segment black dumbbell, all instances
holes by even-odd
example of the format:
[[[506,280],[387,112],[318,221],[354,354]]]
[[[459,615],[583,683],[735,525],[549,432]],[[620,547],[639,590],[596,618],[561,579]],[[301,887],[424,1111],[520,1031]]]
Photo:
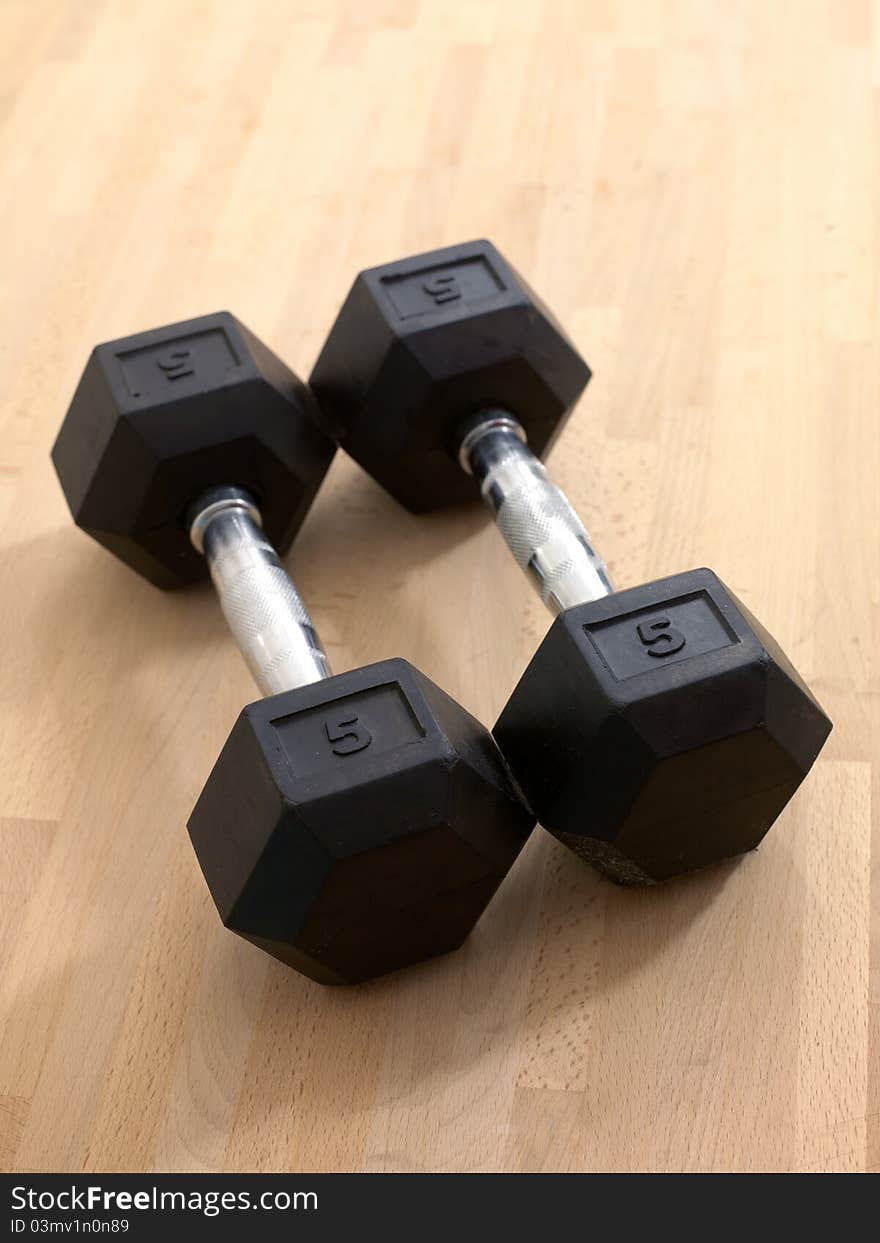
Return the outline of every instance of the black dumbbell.
[[[269,349],[232,315],[221,312],[98,345],[91,354],[51,453],[75,523],[155,585],[170,589],[208,576],[207,564],[191,543],[184,519],[192,500],[219,483],[234,483],[248,492],[258,504],[267,538],[282,552],[289,548],[329,467],[335,448],[319,425],[319,415],[307,387]]]
[[[809,771],[832,725],[779,646],[710,570],[696,570],[614,593],[605,567],[564,495],[550,482],[537,455],[548,450],[590,378],[589,368],[544,306],[490,242],[477,241],[375,267],[358,275],[311,375],[311,385],[339,442],[401,503],[417,512],[474,495],[476,482],[516,560],[533,579],[556,620],[500,715],[493,734],[543,826],[583,857],[620,883],[649,884],[755,848]]]
[[[242,710],[188,821],[190,837],[219,913],[226,926],[297,970],[325,984],[360,981],[456,949],[476,923],[534,825],[488,730],[408,662],[393,658],[333,677],[309,617],[269,538],[269,520],[288,544],[332,459],[334,444],[317,425],[312,398],[298,379],[233,317],[224,312],[100,345],[89,359],[52,454],[75,520],[136,569],[162,586],[185,582],[208,570],[233,634],[265,698]]]

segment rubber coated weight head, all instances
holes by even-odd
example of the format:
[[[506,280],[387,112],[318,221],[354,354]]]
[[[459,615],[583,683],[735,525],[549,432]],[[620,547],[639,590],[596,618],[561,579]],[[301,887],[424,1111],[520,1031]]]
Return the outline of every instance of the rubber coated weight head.
[[[538,455],[546,454],[590,378],[590,369],[547,309],[491,243],[481,240],[433,251],[364,271],[358,276],[334,324],[309,380],[338,441],[382,486],[411,511],[421,512],[477,496],[475,483],[458,467],[455,431],[467,417],[489,406],[500,405],[514,414],[526,431],[531,449]]]
[[[494,735],[544,827],[616,882],[648,884],[754,849],[802,782],[831,730],[831,723],[778,645],[711,571],[702,569],[660,580],[569,609],[557,618],[498,719]]]
[[[257,501],[268,538],[283,553],[301,524],[333,456],[334,444],[319,427],[317,406],[303,383],[232,314],[221,312],[98,345],[88,361],[52,451],[53,461],[75,522],[127,564],[160,587],[174,587],[207,576],[206,560],[191,546],[185,520],[188,506],[209,488],[228,484],[246,489]]]
[[[190,838],[225,926],[310,978],[328,984],[362,981],[460,947],[528,838],[534,822],[514,786],[488,730],[405,660],[388,660],[260,701],[242,711],[189,820]]]

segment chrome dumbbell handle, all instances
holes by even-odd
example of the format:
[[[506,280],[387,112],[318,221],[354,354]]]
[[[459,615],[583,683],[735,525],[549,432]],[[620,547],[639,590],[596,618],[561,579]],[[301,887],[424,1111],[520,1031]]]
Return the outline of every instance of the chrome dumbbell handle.
[[[605,564],[593,546],[588,533],[562,491],[549,478],[544,467],[525,442],[525,432],[517,420],[505,410],[493,409],[485,411],[468,426],[458,450],[461,467],[479,482],[483,499],[495,515],[496,523],[512,554],[536,587],[541,598],[554,615],[570,607],[600,598],[614,591]]]
[[[190,510],[190,537],[194,547],[205,555],[224,616],[260,691],[267,696],[319,681],[331,675],[329,664],[305,605],[272,546],[261,530],[261,515],[252,498],[241,489],[226,487],[208,491]]]

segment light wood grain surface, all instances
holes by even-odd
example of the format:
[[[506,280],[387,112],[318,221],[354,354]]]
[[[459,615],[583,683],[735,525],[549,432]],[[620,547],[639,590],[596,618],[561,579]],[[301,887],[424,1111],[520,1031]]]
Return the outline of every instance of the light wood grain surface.
[[[5,0],[0,6],[0,658],[0,963],[0,1165],[19,1170],[863,1170],[880,1166],[880,1052],[876,827],[880,570],[880,418],[877,325],[880,8],[866,0],[692,0]],[[455,955],[355,990],[326,990],[297,976],[221,929],[183,830],[187,814],[241,704],[257,697],[208,588],[160,594],[71,526],[48,450],[93,342],[227,306],[306,374],[356,270],[401,255],[485,234],[507,253],[560,315],[596,372],[551,460],[622,586],[705,563],[715,568],[782,641],[837,725],[811,776],[755,856],[648,892],[619,892],[537,832],[467,946]],[[480,509],[417,519],[403,512],[341,454],[288,560],[339,669],[393,655],[407,656],[485,720],[492,721],[549,622]]]

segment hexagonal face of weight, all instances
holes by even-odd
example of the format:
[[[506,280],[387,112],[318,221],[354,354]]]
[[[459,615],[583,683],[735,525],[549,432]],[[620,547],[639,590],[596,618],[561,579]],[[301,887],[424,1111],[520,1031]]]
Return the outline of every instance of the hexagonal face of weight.
[[[530,446],[537,455],[545,455],[590,378],[589,368],[548,310],[489,241],[476,241],[400,260],[360,273],[338,315],[309,380],[338,441],[377,481],[410,510],[418,512],[476,497],[476,487],[456,461],[456,430],[470,416],[487,407],[500,406],[514,414],[526,430]]]
[[[191,547],[185,520],[188,507],[208,489],[226,484],[245,488],[258,502],[267,536],[281,552],[290,545],[332,460],[335,444],[321,428],[316,404],[303,383],[239,321],[225,311],[98,345],[91,355],[52,450],[53,461],[75,522],[126,563],[161,588],[177,586],[207,576],[206,560]]]
[[[404,660],[389,660],[254,703],[242,712],[204,788],[187,827],[223,924],[296,970],[322,983],[356,983],[460,947],[526,841],[534,824],[487,729]]]
[[[494,735],[543,826],[576,852],[620,883],[649,884],[755,848],[805,777],[831,729],[831,723],[778,645],[711,571],[702,569],[660,580],[567,610],[555,621],[499,718]]]

